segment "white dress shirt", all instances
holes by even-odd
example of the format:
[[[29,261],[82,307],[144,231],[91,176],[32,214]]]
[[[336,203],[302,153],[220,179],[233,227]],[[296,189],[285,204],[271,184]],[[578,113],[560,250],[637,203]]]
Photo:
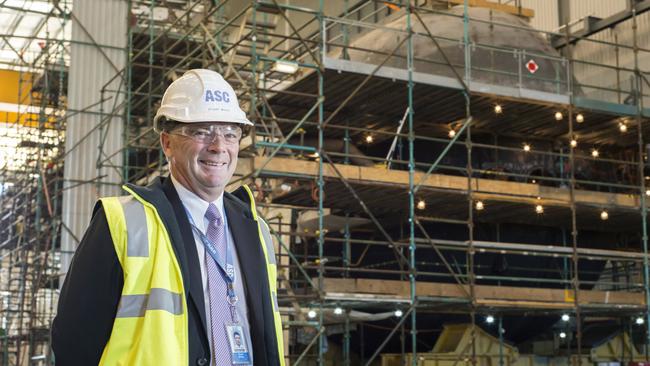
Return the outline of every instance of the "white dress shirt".
[[[204,200],[197,195],[186,188],[171,175],[170,175],[173,184],[183,204],[192,217],[195,225],[201,232],[207,235],[208,220],[204,217],[210,203]],[[237,250],[232,250],[232,256],[236,274],[235,287],[235,292],[239,300],[237,303],[237,313],[244,331],[249,353],[253,362],[252,346],[250,335],[250,329],[248,319],[248,312],[246,304],[241,271],[240,264],[238,259]],[[211,316],[209,300],[208,278],[205,248],[198,234],[192,229],[194,237],[200,268],[205,307],[206,323],[206,329],[210,335],[211,323]],[[226,232],[226,239],[231,247],[235,249],[235,242],[229,229],[226,213],[224,208],[223,193],[216,200],[212,202],[217,208],[222,218]],[[211,348],[212,350],[212,338],[208,336]],[[207,259],[212,259],[209,255]]]

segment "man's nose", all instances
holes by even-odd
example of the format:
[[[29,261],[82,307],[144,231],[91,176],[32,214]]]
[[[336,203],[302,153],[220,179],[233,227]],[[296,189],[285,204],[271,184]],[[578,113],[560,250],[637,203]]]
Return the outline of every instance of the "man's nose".
[[[207,145],[208,150],[221,150],[225,149],[226,142],[225,141],[224,137],[218,134],[216,134],[212,136],[211,142]]]

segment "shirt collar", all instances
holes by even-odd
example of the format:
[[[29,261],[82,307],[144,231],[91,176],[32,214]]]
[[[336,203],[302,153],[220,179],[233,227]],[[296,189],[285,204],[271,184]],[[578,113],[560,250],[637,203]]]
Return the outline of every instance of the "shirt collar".
[[[186,188],[170,174],[174,188],[175,188],[183,204],[192,217],[193,220],[198,229],[202,232],[206,232],[207,223],[207,219],[205,218],[205,214],[208,208],[210,202],[204,200],[194,193]],[[223,198],[223,192],[216,200],[210,203],[215,204],[222,218],[224,218],[224,224],[227,224],[224,207]]]

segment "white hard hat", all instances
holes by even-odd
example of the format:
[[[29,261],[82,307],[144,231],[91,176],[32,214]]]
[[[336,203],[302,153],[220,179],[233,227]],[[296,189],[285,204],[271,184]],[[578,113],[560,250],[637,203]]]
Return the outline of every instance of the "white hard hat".
[[[224,122],[237,123],[252,126],[253,124],[247,119],[245,114],[239,106],[236,94],[230,84],[217,72],[205,69],[194,69],[186,72],[169,86],[164,93],[161,104],[154,118],[154,129],[158,131],[158,121],[163,116],[170,120],[187,123],[196,122]]]

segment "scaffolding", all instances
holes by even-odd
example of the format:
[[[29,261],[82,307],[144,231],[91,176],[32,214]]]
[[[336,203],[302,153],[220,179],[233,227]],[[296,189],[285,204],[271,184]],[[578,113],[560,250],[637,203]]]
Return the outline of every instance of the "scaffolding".
[[[628,325],[632,317],[647,316],[647,266],[643,132],[639,127],[648,115],[643,106],[647,77],[637,63],[648,51],[637,46],[572,37],[570,27],[546,37],[567,40],[564,53],[555,56],[471,41],[469,29],[483,23],[495,28],[542,33],[532,29],[471,18],[467,3],[460,14],[425,6],[406,5],[396,2],[364,2],[345,9],[337,16],[323,15],[324,4],[312,9],[270,1],[238,7],[226,1],[212,7],[199,2],[174,11],[173,22],[154,19],[155,5],[145,2],[132,36],[130,127],[135,129],[128,144],[128,179],[142,183],[165,170],[150,121],[164,87],[184,70],[196,67],[213,67],[233,83],[257,128],[243,144],[236,184],[246,182],[254,186],[262,213],[274,228],[279,247],[281,298],[290,340],[287,354],[292,363],[351,363],[353,348],[359,349],[354,362],[371,365],[389,345],[417,364],[417,354],[434,345],[418,338],[419,330],[439,323],[432,314],[449,313],[478,327],[477,315],[493,314],[511,324],[515,316],[550,318],[571,313],[567,356],[582,354],[582,325],[605,315]],[[619,57],[615,66],[572,58],[573,47],[591,42],[603,49],[615,48]],[[461,39],[436,36],[423,19],[432,15],[459,18],[463,28]],[[514,224],[555,228],[553,236],[542,240],[515,234]],[[381,41],[378,30],[397,39],[387,50],[354,42],[366,36]],[[625,239],[595,235],[606,219]],[[367,336],[352,347],[351,329],[362,335],[364,326],[384,336]],[[555,74],[534,75],[526,64],[532,59]],[[520,117],[494,120],[496,104]],[[326,356],[328,336],[340,343],[339,354]],[[415,46],[438,49],[437,59],[425,59]],[[486,54],[500,61],[508,54],[514,60],[505,65],[482,62]],[[596,73],[613,73],[618,81],[612,86],[609,78],[585,78]],[[634,67],[622,67],[619,62],[633,53]],[[477,362],[473,345],[461,356]],[[399,28],[390,23],[401,15],[407,19]],[[521,15],[521,6],[505,9]],[[611,135],[617,127],[627,135]],[[507,261],[527,263],[518,267]]]
[[[322,0],[312,8],[276,1],[233,2],[130,0],[129,5],[128,62],[113,78],[125,80],[126,90],[103,85],[101,103],[103,122],[119,115],[124,125],[124,149],[101,154],[95,168],[119,170],[122,181],[145,184],[168,170],[151,123],[164,89],[188,68],[215,68],[232,84],[255,129],[243,141],[233,186],[248,183],[254,190],[260,215],[268,221],[277,241],[279,300],[285,326],[286,358],[292,364],[423,365],[433,359],[435,337],[450,323],[465,323],[471,340],[489,333],[502,345],[491,357],[501,364],[515,362],[502,351],[513,348],[506,342],[552,341],[551,353],[573,366],[590,361],[587,347],[597,323],[607,320],[611,331],[624,331],[639,348],[634,354],[648,361],[650,306],[647,242],[647,152],[644,138],[650,116],[650,50],[639,45],[637,19],[648,15],[645,2],[631,5],[626,21],[632,33],[631,42],[600,40],[567,24],[557,32],[542,32],[516,22],[504,23],[502,15],[531,18],[532,13],[518,2],[431,1],[427,2],[343,1],[334,15]],[[2,182],[12,182],[11,195],[2,194],[3,213],[3,274],[14,305],[4,305],[3,316],[33,323],[8,326],[3,346],[6,364],[32,364],[20,357],[21,344],[30,341],[29,357],[47,353],[46,320],[36,323],[34,295],[56,287],[57,238],[61,233],[62,148],[56,156],[41,157],[19,173],[5,167]],[[554,47],[552,52],[536,51],[527,46],[483,42],[475,32],[483,27],[493,33],[518,34],[526,43],[541,37]],[[483,364],[475,341],[469,341],[450,363]],[[66,118],[42,115],[35,126],[53,123],[62,131]],[[431,26],[432,19],[458,31],[452,34]],[[62,90],[52,114],[65,109]],[[598,54],[616,54],[613,60],[601,61]],[[41,319],[52,319],[52,301],[50,306]],[[66,68],[60,64],[57,69],[62,82]],[[115,154],[121,154],[122,166],[115,166]],[[52,149],[39,139],[40,151]],[[103,185],[99,179],[78,184]]]
[[[2,209],[1,223],[0,266],[1,290],[2,297],[0,351],[2,365],[32,365],[43,364],[50,356],[50,325],[56,311],[58,292],[59,250],[57,249],[61,227],[60,218],[61,213],[60,202],[62,165],[59,161],[63,153],[66,108],[67,58],[63,37],[49,38],[50,20],[59,24],[62,29],[65,25],[66,17],[51,13],[37,30],[45,29],[46,36],[37,55],[32,55],[30,63],[25,60],[25,49],[16,51],[21,57],[19,68],[12,74],[18,78],[17,112],[4,115],[6,123],[0,125],[0,135],[3,160],[0,168],[2,192],[0,198]],[[69,3],[61,0],[61,9],[68,9]]]

